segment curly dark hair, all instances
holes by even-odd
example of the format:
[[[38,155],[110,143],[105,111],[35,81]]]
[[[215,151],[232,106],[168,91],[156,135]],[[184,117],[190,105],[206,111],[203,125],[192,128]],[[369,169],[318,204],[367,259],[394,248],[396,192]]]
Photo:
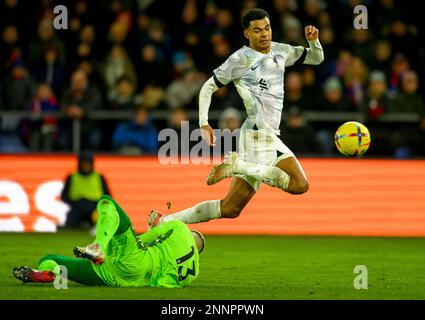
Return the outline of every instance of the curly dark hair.
[[[248,29],[251,21],[264,19],[265,17],[269,18],[269,14],[264,10],[259,8],[253,8],[244,13],[241,18],[241,23],[244,30]]]

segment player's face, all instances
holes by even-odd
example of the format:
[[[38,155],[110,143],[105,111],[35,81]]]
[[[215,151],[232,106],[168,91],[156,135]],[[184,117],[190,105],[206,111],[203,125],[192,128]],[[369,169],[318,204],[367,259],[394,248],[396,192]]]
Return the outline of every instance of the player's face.
[[[272,37],[272,31],[269,20],[267,17],[260,20],[255,20],[251,21],[248,29],[244,30],[244,34],[247,39],[249,39],[250,47],[260,52],[264,53],[268,53],[270,50],[271,41]]]

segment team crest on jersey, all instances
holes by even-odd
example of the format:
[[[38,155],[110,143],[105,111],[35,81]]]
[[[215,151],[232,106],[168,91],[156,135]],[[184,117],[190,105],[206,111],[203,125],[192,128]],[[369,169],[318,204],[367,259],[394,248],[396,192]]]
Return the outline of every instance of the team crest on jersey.
[[[259,83],[259,84],[261,91],[266,90],[268,90],[268,86],[266,80],[263,78],[261,78],[258,83]]]

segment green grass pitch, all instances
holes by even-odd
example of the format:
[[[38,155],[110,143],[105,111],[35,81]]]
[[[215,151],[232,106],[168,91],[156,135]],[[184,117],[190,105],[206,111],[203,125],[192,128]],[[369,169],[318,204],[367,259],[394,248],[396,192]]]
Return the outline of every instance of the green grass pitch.
[[[85,232],[61,232],[56,234],[0,234],[0,299],[144,299],[148,300],[165,299],[260,299],[425,299],[425,238],[390,238],[298,236],[284,237],[262,236],[207,236],[207,247],[201,258],[201,273],[191,286],[183,289],[86,287],[69,281],[67,290],[57,290],[50,284],[23,284],[12,276],[11,271],[14,266],[21,265],[35,266],[41,256],[48,253],[71,255],[73,246],[87,244],[93,239]],[[356,265],[365,265],[368,269],[368,290],[356,290],[352,284],[356,275],[353,271]]]

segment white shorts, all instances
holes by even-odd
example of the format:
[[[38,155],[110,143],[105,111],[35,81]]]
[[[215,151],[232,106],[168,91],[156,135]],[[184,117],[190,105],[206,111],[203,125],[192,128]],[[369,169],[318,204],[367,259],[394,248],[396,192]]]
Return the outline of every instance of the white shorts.
[[[274,166],[283,159],[291,157],[295,157],[294,153],[274,134],[266,130],[261,129],[257,130],[249,129],[240,130],[239,145],[239,151],[238,149],[239,158],[247,162],[269,166]],[[263,180],[257,176],[249,176],[240,174],[234,175],[245,180],[256,192],[259,188]]]

